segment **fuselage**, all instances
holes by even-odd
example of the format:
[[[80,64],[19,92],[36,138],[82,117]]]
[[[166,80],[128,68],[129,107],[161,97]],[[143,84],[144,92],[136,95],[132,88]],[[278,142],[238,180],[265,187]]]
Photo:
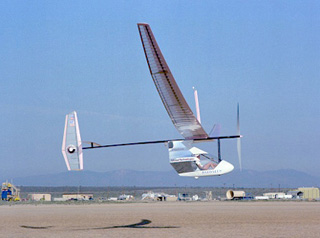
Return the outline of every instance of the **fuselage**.
[[[229,172],[233,171],[234,167],[232,164],[224,160],[223,160],[213,169],[202,170],[198,169],[192,172],[180,173],[178,174],[181,176],[190,177],[194,177],[213,176],[218,176],[229,173]]]

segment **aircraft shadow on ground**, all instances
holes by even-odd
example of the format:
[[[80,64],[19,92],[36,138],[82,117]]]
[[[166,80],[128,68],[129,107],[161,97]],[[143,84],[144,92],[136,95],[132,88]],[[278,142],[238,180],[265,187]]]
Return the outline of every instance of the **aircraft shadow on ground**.
[[[144,226],[153,222],[151,221],[146,219],[142,219],[141,222],[127,225],[114,226],[104,227],[100,227],[84,229],[78,229],[81,230],[91,230],[106,229],[125,228],[135,228],[152,229],[150,228],[158,229],[162,229],[177,228],[181,228],[177,226]],[[30,226],[22,225],[19,227],[30,229],[39,229],[39,230],[52,228],[55,226]]]
[[[21,225],[20,227],[24,228],[33,229],[40,229],[38,230],[52,228],[55,226],[31,226]]]

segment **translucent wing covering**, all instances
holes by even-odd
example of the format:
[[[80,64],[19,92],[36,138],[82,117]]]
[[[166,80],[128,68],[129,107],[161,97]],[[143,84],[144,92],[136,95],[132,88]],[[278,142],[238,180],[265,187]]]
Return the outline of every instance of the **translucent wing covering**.
[[[179,88],[162,54],[153,34],[149,25],[142,23],[138,23],[138,27],[142,43],[148,64],[150,71],[152,77],[158,92],[163,103],[174,125],[182,136],[187,139],[192,139],[207,138],[208,136],[197,119],[196,118],[188,105]]]
[[[64,134],[62,146],[62,153],[64,157],[68,170],[82,170],[83,168],[83,159],[82,146],[79,127],[77,116],[76,112],[74,111],[66,115]]]

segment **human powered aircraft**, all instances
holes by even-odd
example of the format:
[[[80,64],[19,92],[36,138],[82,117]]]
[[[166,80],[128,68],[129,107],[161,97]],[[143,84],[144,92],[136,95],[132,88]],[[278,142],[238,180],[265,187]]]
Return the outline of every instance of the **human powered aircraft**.
[[[182,94],[162,54],[149,25],[145,23],[138,23],[138,29],[151,76],[165,108],[172,122],[178,131],[185,139],[172,139],[115,144],[101,145],[94,142],[85,142],[81,140],[78,120],[76,111],[66,114],[65,126],[62,147],[62,151],[68,170],[83,170],[83,150],[122,146],[139,145],[154,144],[161,143],[167,146],[169,154],[169,162],[180,176],[194,177],[196,178],[204,176],[216,176],[225,174],[230,172],[235,168],[232,164],[226,161],[221,158],[220,141],[226,139],[237,139],[238,155],[241,170],[241,166],[240,137],[241,139],[239,124],[239,105],[237,112],[237,135],[223,136],[215,135],[219,130],[219,126],[215,126],[211,133],[207,134],[201,125],[200,114],[197,91],[194,89],[196,105],[196,117],[193,113]],[[211,142],[217,140],[218,150],[218,157],[212,156],[206,152],[194,146],[194,144],[202,142]],[[90,146],[84,147],[82,143],[88,143]]]

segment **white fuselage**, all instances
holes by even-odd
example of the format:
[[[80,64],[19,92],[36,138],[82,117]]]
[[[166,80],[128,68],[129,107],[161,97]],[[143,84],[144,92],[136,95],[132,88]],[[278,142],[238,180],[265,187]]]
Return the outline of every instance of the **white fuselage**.
[[[213,176],[218,176],[229,173],[229,172],[233,171],[234,167],[232,164],[224,160],[222,160],[217,166],[217,167],[213,169],[203,170],[197,170],[193,172],[181,173],[179,173],[180,176],[193,177]]]

